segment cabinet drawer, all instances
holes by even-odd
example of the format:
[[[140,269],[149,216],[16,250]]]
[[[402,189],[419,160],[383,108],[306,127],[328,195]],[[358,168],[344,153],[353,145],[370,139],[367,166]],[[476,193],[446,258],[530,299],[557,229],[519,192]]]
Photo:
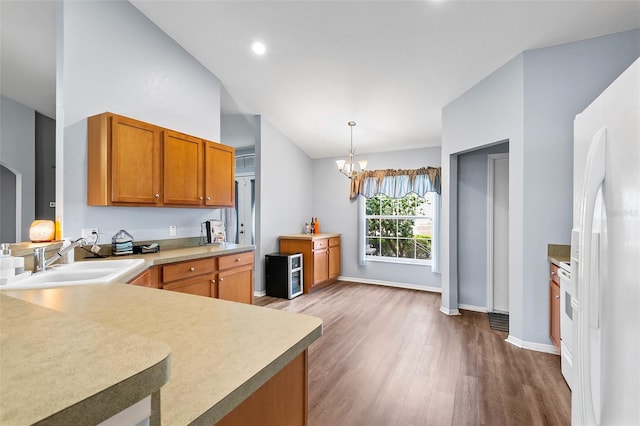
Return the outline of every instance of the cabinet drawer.
[[[560,283],[558,272],[558,266],[554,265],[555,264],[550,264],[550,280],[551,280],[559,285]]]
[[[340,238],[338,237],[332,237],[334,238],[329,238],[329,247],[333,247],[341,245],[340,244]]]
[[[254,263],[254,254],[253,250],[248,252],[245,252],[222,256],[219,257],[219,269],[224,270],[244,265],[249,265]]]
[[[328,247],[328,239],[320,239],[318,240],[313,240],[313,250],[318,250],[323,249]]]
[[[165,283],[177,280],[212,272],[216,270],[215,258],[207,258],[203,259],[182,262],[163,266],[162,271],[162,282]]]

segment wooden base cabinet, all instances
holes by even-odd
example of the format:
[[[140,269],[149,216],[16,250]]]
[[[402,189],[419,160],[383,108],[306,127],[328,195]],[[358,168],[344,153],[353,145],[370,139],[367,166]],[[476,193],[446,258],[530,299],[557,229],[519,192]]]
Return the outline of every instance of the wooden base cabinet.
[[[211,257],[202,259],[179,262],[156,267],[160,269],[161,284],[161,288],[165,290],[174,291],[210,297],[217,297],[216,275],[217,269],[217,257]]]
[[[245,252],[224,256],[220,256],[219,261],[218,286],[218,298],[242,303],[253,304],[254,260],[254,252]]]
[[[323,234],[314,234],[306,236],[304,234],[300,236],[282,236],[279,238],[280,252],[285,254],[302,253],[303,257],[304,289],[304,293],[309,293],[319,289],[336,281],[340,273],[340,236],[333,234],[324,236]]]
[[[269,380],[218,422],[215,426],[260,425],[307,425],[308,415],[308,353],[306,349]]]

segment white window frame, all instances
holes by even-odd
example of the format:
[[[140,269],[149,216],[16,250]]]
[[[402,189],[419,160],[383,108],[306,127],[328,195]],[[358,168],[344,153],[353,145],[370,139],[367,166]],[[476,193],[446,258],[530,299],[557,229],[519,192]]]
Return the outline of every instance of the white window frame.
[[[368,262],[376,262],[385,263],[404,264],[419,265],[432,266],[434,254],[434,236],[432,231],[431,240],[431,251],[430,258],[428,259],[405,258],[384,256],[370,255],[364,254],[364,259]],[[365,248],[368,236],[366,224],[368,219],[371,217],[382,219],[405,220],[410,220],[427,218],[431,220],[433,226],[434,222],[434,213],[430,216],[409,216],[387,215],[376,215],[368,216],[366,213],[366,200],[360,204],[361,211],[360,212],[364,222],[364,231],[361,237],[363,239],[362,244]],[[431,203],[433,206],[433,199]]]

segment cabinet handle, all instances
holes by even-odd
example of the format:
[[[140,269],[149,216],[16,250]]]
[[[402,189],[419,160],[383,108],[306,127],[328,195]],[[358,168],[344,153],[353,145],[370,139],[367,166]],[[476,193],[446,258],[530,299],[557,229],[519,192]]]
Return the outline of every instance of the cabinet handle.
[[[193,268],[192,266],[190,269],[191,272],[194,272],[195,270],[194,266]]]
[[[236,258],[235,261],[238,262],[240,261],[240,258]]]
[[[222,278],[220,278],[219,281],[221,282],[225,279]]]
[[[200,195],[199,200],[203,200],[203,197],[201,196]]]
[[[212,279],[211,282],[213,284],[215,284],[216,280],[215,282],[215,279]]]
[[[207,197],[207,201],[210,201],[211,199],[211,197]]]
[[[555,295],[555,298],[558,299],[561,297],[559,295]]]
[[[552,276],[557,274],[555,273],[557,272],[552,271],[551,274]]]
[[[160,196],[160,195],[156,193],[155,195],[154,193],[154,198],[159,198]]]

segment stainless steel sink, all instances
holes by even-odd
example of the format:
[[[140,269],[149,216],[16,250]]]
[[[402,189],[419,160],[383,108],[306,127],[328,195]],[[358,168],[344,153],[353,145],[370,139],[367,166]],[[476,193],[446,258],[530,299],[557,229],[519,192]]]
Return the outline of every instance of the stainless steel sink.
[[[45,271],[22,277],[16,277],[4,285],[0,285],[0,290],[19,289],[33,289],[92,284],[116,282],[135,269],[143,265],[144,259],[119,259],[116,260],[82,261],[69,264],[56,265]]]

